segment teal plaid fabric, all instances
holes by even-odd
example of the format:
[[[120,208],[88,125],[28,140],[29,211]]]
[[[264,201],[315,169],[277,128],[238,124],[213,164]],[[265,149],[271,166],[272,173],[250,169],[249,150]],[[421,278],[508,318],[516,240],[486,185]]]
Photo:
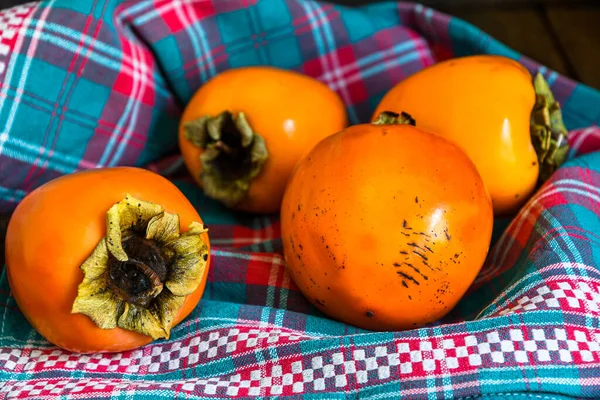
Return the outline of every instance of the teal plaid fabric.
[[[465,22],[412,3],[384,3],[357,8],[300,0],[173,1],[169,0],[54,0],[8,9],[0,13],[0,211],[11,211],[29,191],[56,177],[83,169],[136,164],[170,177],[197,208],[210,229],[213,249],[209,280],[203,299],[193,313],[173,330],[171,338],[130,352],[79,356],[51,346],[30,327],[12,298],[5,274],[0,278],[0,395],[4,398],[100,398],[123,399],[261,397],[307,398],[508,399],[600,398],[600,128],[600,93],[557,74],[510,49]],[[384,93],[397,82],[442,59],[471,54],[502,54],[521,61],[533,73],[541,70],[562,105],[572,148],[568,161],[511,220],[497,220],[492,251],[473,287],[449,316],[425,328],[401,332],[369,332],[328,319],[306,301],[285,271],[277,215],[253,216],[232,212],[203,196],[184,169],[177,148],[177,125],[182,108],[201,84],[224,69],[248,65],[272,65],[301,72],[325,82],[343,98],[352,123],[366,122]]]

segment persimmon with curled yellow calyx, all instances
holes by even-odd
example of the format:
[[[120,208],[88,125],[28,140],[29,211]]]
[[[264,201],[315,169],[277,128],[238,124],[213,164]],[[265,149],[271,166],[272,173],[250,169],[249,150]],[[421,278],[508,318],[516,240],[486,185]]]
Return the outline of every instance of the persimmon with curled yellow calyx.
[[[207,228],[194,208],[176,186],[158,174],[137,168],[118,167],[78,172],[60,177],[36,189],[22,200],[10,219],[6,239],[6,259],[8,279],[12,294],[25,317],[40,334],[53,344],[68,350],[82,353],[123,351],[137,348],[154,340],[170,338],[171,329],[190,313],[198,302],[205,288],[210,260],[210,247]]]
[[[541,74],[537,74],[534,79],[526,68],[516,61],[502,56],[477,55],[450,59],[433,65],[398,83],[386,93],[373,114],[373,120],[383,111],[406,112],[414,117],[417,127],[445,137],[462,147],[476,165],[492,197],[495,216],[510,215],[517,211],[532,194],[539,183],[545,181],[564,161],[568,152],[567,131],[562,121],[560,106],[555,100],[547,83]]]

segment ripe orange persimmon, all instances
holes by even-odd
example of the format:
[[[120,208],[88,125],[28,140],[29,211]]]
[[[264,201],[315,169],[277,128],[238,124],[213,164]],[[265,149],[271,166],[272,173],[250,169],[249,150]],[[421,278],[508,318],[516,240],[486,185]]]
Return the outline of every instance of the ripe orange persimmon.
[[[287,180],[297,160],[307,152],[321,139],[344,128],[348,124],[345,107],[340,97],[327,86],[315,79],[296,72],[263,66],[231,69],[220,73],[200,87],[187,104],[181,119],[179,137],[180,148],[187,167],[207,195],[234,209],[260,213],[278,213]]]
[[[182,193],[171,182],[152,172],[136,168],[118,167],[74,173],[57,178],[36,189],[23,199],[11,217],[6,235],[6,261],[8,278],[12,293],[20,309],[34,328],[50,342],[65,349],[81,353],[122,351],[136,348],[159,338],[168,338],[171,329],[192,311],[203,293],[208,273],[210,245],[207,230],[197,212]]]
[[[534,191],[538,182],[546,179],[564,160],[568,149],[567,132],[562,122],[559,105],[555,102],[549,87],[541,75],[537,75],[534,83],[528,70],[518,62],[502,56],[477,55],[446,60],[425,69],[400,82],[388,91],[376,108],[373,119],[383,111],[406,112],[415,119],[417,127],[441,135],[462,147],[476,165],[491,195],[496,215],[508,215],[516,212]]]
[[[417,327],[439,319],[452,309],[465,293],[483,264],[489,249],[493,222],[493,210],[490,197],[474,164],[460,148],[446,139],[411,126],[395,124],[384,112],[384,118],[375,124],[354,125],[321,141],[298,165],[291,177],[283,199],[281,214],[281,229],[286,266],[293,280],[308,299],[323,312],[331,317],[362,328],[377,330],[398,330]]]

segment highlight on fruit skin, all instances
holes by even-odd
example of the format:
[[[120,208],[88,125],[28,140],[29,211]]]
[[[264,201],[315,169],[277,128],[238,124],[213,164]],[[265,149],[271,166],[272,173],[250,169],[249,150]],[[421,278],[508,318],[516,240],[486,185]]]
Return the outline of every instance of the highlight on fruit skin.
[[[194,309],[203,293],[210,264],[210,248],[208,229],[194,208],[176,186],[158,174],[138,168],[118,167],[79,172],[59,177],[34,190],[21,201],[10,219],[6,239],[6,267],[11,292],[24,316],[39,333],[50,342],[64,349],[81,353],[110,352],[131,350],[159,339],[168,339],[172,329]]]
[[[502,56],[476,55],[449,59],[431,66],[403,80],[390,89],[382,99],[373,114],[372,121],[383,111],[406,112],[414,117],[419,128],[442,136],[461,146],[476,165],[491,195],[496,216],[512,215],[529,199],[538,185],[546,180],[565,161],[568,150],[567,131],[563,123],[559,104],[555,100],[547,83],[539,72],[534,79],[527,69],[516,61]]]
[[[264,66],[229,69],[220,73],[202,85],[194,94],[186,106],[180,122],[179,143],[186,166],[205,194],[231,209],[259,213],[275,213],[279,211],[284,190],[289,176],[297,161],[304,155],[321,139],[344,128],[348,124],[345,106],[340,97],[326,85],[315,79],[297,72]]]
[[[354,125],[324,139],[301,160],[290,178],[283,200],[281,212],[281,234],[286,267],[292,279],[308,300],[329,317],[364,329],[396,331],[424,326],[440,319],[457,304],[476,277],[488,253],[493,225],[493,209],[491,199],[477,168],[464,151],[447,139],[410,125],[414,122],[410,115],[385,111],[375,123]]]

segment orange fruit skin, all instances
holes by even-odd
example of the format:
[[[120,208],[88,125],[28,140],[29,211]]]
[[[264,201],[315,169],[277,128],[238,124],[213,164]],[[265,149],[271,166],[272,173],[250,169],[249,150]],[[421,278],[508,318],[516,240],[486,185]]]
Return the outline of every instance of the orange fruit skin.
[[[415,119],[417,127],[441,135],[462,147],[476,165],[491,195],[496,215],[510,215],[517,211],[535,190],[539,172],[538,160],[530,136],[530,117],[535,101],[535,93],[530,72],[515,60],[500,56],[477,55],[447,60],[425,69],[400,82],[388,91],[374,111],[373,120],[381,111],[407,112]]]
[[[452,309],[464,294],[478,273],[487,255],[492,233],[493,211],[490,197],[474,164],[460,148],[441,137],[407,125],[378,125],[363,124],[350,127],[321,141],[298,165],[291,177],[282,203],[281,224],[284,255],[287,268],[293,280],[308,300],[330,317],[361,328],[373,330],[400,330],[417,327],[439,319]]]
[[[347,117],[345,107],[340,97],[326,85],[315,79],[297,72],[270,67],[258,66],[232,69],[220,73],[200,87],[186,106],[181,119],[179,134],[180,149],[188,169],[202,188],[202,183],[199,178],[202,168],[199,157],[204,150],[195,146],[184,137],[182,127],[185,122],[207,115],[215,116],[228,109],[232,113],[244,112],[250,125],[265,141],[269,156],[260,173],[253,181],[246,197],[234,208],[238,210],[259,213],[274,213],[279,212],[281,201],[289,175],[297,161],[305,154],[321,139],[344,128],[347,124]]]
[[[146,170],[128,167],[117,167],[84,171],[62,176],[39,187],[24,198],[15,210],[9,223],[6,239],[6,268],[11,292],[24,316],[37,331],[50,342],[64,349],[80,353],[125,351],[140,347],[153,341],[148,336],[120,328],[101,329],[86,315],[70,312],[83,276],[80,266],[106,234],[106,211],[129,194],[136,198],[160,204],[165,210],[179,215],[181,232],[185,231],[192,221],[203,222],[195,209],[177,187],[161,176]],[[207,263],[200,285],[185,301],[176,318],[173,326],[182,321],[196,306],[204,291],[209,268]],[[206,244],[210,247],[208,234],[204,233],[202,237]]]

